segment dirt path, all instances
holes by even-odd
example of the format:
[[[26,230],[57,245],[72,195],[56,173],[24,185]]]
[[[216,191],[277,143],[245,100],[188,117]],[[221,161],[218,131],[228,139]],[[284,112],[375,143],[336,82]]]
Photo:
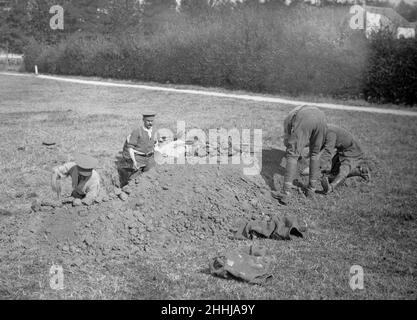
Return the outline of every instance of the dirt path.
[[[161,91],[188,94],[201,95],[224,98],[246,100],[260,102],[278,103],[286,105],[307,105],[316,106],[322,108],[337,110],[350,111],[366,112],[384,114],[391,114],[401,116],[417,116],[417,112],[403,110],[367,107],[342,105],[338,104],[310,102],[284,99],[280,98],[260,96],[255,95],[241,94],[224,93],[212,91],[185,89],[180,89],[156,86],[111,82],[109,81],[85,80],[67,77],[62,77],[43,75],[38,75],[37,78],[51,80],[82,84],[114,87],[135,88],[145,90]],[[29,74],[0,72],[0,75],[7,76],[15,76],[32,77],[35,75]]]

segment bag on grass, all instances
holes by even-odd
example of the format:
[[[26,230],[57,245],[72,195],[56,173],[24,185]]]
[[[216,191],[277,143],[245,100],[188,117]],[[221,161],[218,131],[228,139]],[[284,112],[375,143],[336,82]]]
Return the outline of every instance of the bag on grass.
[[[233,278],[242,280],[254,284],[264,284],[273,277],[269,272],[270,268],[270,263],[266,261],[263,257],[249,255],[245,253],[235,252],[237,251],[231,251],[222,256],[214,258],[210,264],[210,273],[214,275],[228,279]]]

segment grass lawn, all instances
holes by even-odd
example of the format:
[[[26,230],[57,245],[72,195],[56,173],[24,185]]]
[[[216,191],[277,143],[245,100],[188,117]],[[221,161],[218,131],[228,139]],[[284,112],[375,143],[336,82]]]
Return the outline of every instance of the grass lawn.
[[[110,170],[125,138],[138,123],[142,109],[153,109],[158,113],[156,126],[170,128],[175,132],[177,120],[185,121],[187,128],[197,127],[203,129],[219,128],[263,129],[263,149],[284,149],[279,137],[283,134],[282,123],[291,106],[171,93],[144,91],[127,88],[110,88],[58,82],[33,78],[8,77],[0,75],[0,179],[0,298],[7,299],[71,299],[75,298],[88,299],[417,299],[417,221],[417,140],[416,118],[366,113],[324,110],[330,122],[345,127],[359,139],[373,162],[373,180],[369,185],[353,181],[328,197],[318,195],[315,201],[300,200],[299,204],[287,208],[276,206],[276,212],[293,212],[310,227],[304,238],[289,241],[253,240],[266,246],[274,257],[273,280],[265,286],[255,286],[236,281],[216,278],[207,273],[209,259],[222,250],[248,245],[254,241],[237,242],[229,240],[200,242],[181,247],[170,255],[153,250],[136,258],[108,259],[101,262],[87,261],[80,266],[66,268],[65,289],[56,291],[49,288],[49,269],[53,262],[40,242],[22,243],[39,221],[35,213],[29,213],[32,197],[50,197],[49,179],[52,167],[70,159],[72,152],[86,151],[100,159],[101,171]],[[352,291],[349,285],[349,270],[352,265],[361,265],[364,270],[364,289]],[[57,145],[51,148],[41,145],[49,140]],[[278,172],[271,172],[272,178],[283,180]]]

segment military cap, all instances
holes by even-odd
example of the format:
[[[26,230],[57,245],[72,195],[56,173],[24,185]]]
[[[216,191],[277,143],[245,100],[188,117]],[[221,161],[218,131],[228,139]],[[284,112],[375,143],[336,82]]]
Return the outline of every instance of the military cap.
[[[147,119],[151,118],[155,118],[156,114],[156,112],[150,111],[146,111],[142,113],[144,119],[147,118]]]
[[[79,173],[80,175],[89,176],[92,174],[92,170],[97,167],[98,163],[98,161],[94,158],[90,156],[83,154],[79,154],[81,153],[75,155],[75,162],[79,168]]]

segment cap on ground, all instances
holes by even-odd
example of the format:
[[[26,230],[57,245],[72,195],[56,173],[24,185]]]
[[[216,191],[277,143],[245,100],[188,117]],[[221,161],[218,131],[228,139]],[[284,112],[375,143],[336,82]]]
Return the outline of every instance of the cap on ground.
[[[148,110],[142,113],[143,117],[144,118],[148,118],[146,119],[153,118],[156,116],[156,112]]]
[[[75,157],[75,162],[80,169],[79,172],[81,175],[85,175],[87,176],[91,175],[91,170],[97,167],[98,163],[98,161],[94,158],[88,155],[82,154],[76,154]]]

